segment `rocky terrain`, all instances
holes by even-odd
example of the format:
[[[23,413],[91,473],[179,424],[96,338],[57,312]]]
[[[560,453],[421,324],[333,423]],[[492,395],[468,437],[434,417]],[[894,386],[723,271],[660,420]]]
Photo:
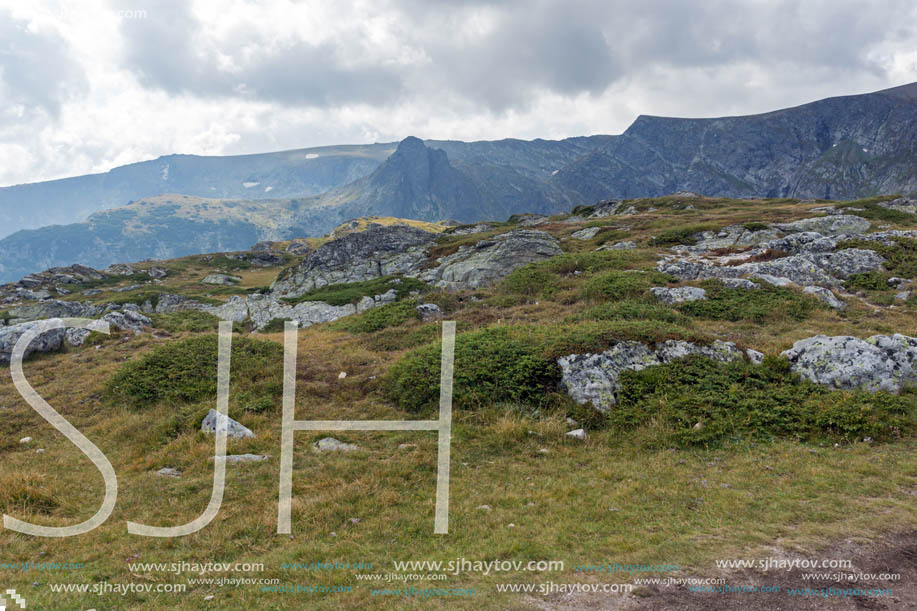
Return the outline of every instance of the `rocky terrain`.
[[[452,218],[467,224],[522,213],[555,214],[605,198],[656,197],[684,190],[722,197],[786,197],[846,200],[882,194],[917,192],[917,175],[914,171],[917,83],[875,93],[834,98],[760,115],[711,119],[684,119],[641,116],[621,135],[531,141],[507,140],[492,142],[423,141],[410,136],[399,143],[311,149],[240,157],[219,158],[175,156],[114,169],[110,173],[0,189],[0,281],[10,281],[43,268],[81,263],[102,267],[125,259],[165,258],[246,248],[256,241],[321,236],[346,220],[373,215],[400,217],[431,222]]]
[[[343,543],[354,556],[407,558],[420,545],[440,546],[456,558],[483,540],[489,549],[534,545],[531,555],[566,559],[567,570],[538,579],[582,581],[573,564],[612,556],[626,562],[679,562],[687,575],[709,576],[726,548],[738,558],[774,555],[770,545],[806,550],[828,532],[865,540],[902,532],[917,519],[913,502],[917,425],[917,199],[893,195],[850,201],[718,198],[683,192],[659,198],[605,199],[556,214],[520,213],[499,221],[426,223],[379,217],[351,219],[320,237],[261,241],[244,250],[116,264],[100,269],[81,264],[46,269],[0,287],[0,362],[7,364],[18,339],[41,324],[47,328],[29,348],[24,370],[41,394],[106,450],[117,470],[127,512],[148,523],[187,522],[206,506],[212,480],[217,323],[233,322],[227,490],[219,529],[202,530],[175,545],[208,546],[229,559],[268,559],[265,575],[292,578],[276,561],[331,554]],[[438,410],[441,321],[456,320],[451,539],[432,536],[432,484],[438,442],[422,432],[297,431],[292,536],[274,537],[285,321],[298,322],[297,419],[429,419]],[[62,524],[92,511],[95,496],[65,492],[99,478],[26,406],[9,383],[0,386],[1,459],[28,479],[5,478],[0,511]],[[124,559],[153,550],[112,521],[82,541],[65,541],[48,556],[81,554],[103,540],[120,551],[91,561],[107,575],[126,576]],[[242,608],[268,596],[254,590],[192,587],[192,599]],[[354,590],[316,601],[328,608],[363,607],[370,593],[349,575],[315,575],[316,582],[352,584]],[[673,590],[651,586],[634,595],[595,603],[665,609]],[[493,594],[492,608],[510,608],[521,600],[493,590],[507,575],[449,578]],[[34,553],[25,541],[0,532],[11,559]],[[44,589],[31,578],[11,583],[42,601]],[[77,317],[110,334],[63,327],[63,319]],[[531,608],[552,608],[562,600],[550,596],[533,598]],[[46,461],[76,466],[44,477]]]

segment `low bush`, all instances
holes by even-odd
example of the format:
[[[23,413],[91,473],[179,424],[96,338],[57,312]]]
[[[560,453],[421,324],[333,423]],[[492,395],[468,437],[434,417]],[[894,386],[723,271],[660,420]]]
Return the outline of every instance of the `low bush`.
[[[850,275],[845,281],[844,285],[847,289],[854,290],[881,291],[890,289],[887,281],[893,274],[875,271]]]
[[[735,321],[748,320],[756,322],[764,322],[789,318],[796,320],[804,320],[814,311],[824,306],[816,298],[782,287],[775,287],[762,282],[762,286],[757,289],[728,288],[716,279],[702,283],[703,288],[707,291],[707,299],[683,303],[676,308],[685,315],[705,319]]]
[[[765,230],[770,228],[770,225],[768,223],[760,222],[747,222],[742,224],[742,227],[747,230],[753,232]]]
[[[595,320],[599,321],[614,320],[638,320],[659,321],[671,323],[685,323],[685,317],[667,307],[639,301],[622,301],[620,302],[606,303],[589,308],[574,318],[574,320]]]
[[[142,408],[161,403],[190,403],[216,399],[218,350],[217,335],[209,334],[163,344],[146,355],[123,364],[105,385],[105,394],[109,401],[134,408]],[[245,397],[258,403],[257,409],[263,409],[263,398],[274,402],[282,393],[282,372],[283,350],[280,344],[246,337],[233,337],[231,354],[230,401]],[[247,409],[248,405],[241,405],[242,409]]]
[[[374,308],[355,316],[346,317],[334,323],[332,327],[336,329],[348,331],[354,333],[372,333],[386,328],[399,326],[410,320],[419,320],[420,316],[413,302],[402,301],[388,304]]]
[[[588,279],[583,285],[580,292],[582,298],[591,300],[612,301],[635,298],[645,294],[650,287],[663,285],[675,279],[668,275],[653,271],[609,271]]]
[[[786,360],[768,356],[761,367],[744,362],[720,363],[701,357],[689,357],[666,365],[621,373],[617,405],[608,414],[609,425],[624,432],[641,428],[650,444],[690,446],[716,444],[728,438],[758,438],[787,437],[801,440],[832,439],[854,440],[870,437],[876,440],[888,440],[917,433],[917,398],[913,395],[896,396],[884,392],[834,391],[800,379],[790,371]]]
[[[588,321],[575,324],[500,326],[459,334],[456,339],[454,390],[454,403],[457,409],[472,409],[495,403],[517,403],[540,409],[549,404],[560,379],[560,372],[555,359],[568,354],[605,351],[612,342],[628,340],[656,343],[671,339],[682,339],[690,341],[710,341],[707,337],[693,332],[678,325],[654,320],[618,320],[605,322]],[[388,371],[383,385],[389,398],[400,406],[411,411],[434,410],[438,404],[441,349],[440,343],[436,342],[414,350],[406,355]],[[420,327],[430,333],[435,326]]]
[[[220,320],[217,316],[204,312],[191,310],[181,312],[154,314],[149,315],[155,328],[159,328],[171,333],[188,332],[213,332],[217,330]]]
[[[558,366],[539,351],[536,345],[513,336],[510,329],[505,327],[488,329],[457,335],[455,347],[453,404],[456,409],[469,410],[497,403],[509,403],[541,406],[547,395],[556,389],[560,374]],[[405,356],[389,370],[384,383],[387,395],[402,408],[414,412],[433,411],[438,406],[440,387],[441,344],[437,343],[416,350]]]
[[[697,241],[696,234],[706,231],[714,229],[715,225],[705,224],[691,225],[674,229],[667,230],[653,237],[648,243],[652,246],[694,245]]]

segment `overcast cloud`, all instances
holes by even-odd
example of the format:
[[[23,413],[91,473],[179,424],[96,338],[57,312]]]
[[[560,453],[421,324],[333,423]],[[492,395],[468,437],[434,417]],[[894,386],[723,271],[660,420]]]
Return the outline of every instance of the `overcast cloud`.
[[[146,1],[18,2],[0,0],[0,186],[87,173],[171,153],[236,154],[331,144],[398,140],[408,135],[441,139],[555,138],[622,131],[640,114],[706,117],[761,112],[826,97],[872,91],[917,80],[917,4],[911,0],[751,1],[601,0],[430,1],[426,0],[161,2]]]

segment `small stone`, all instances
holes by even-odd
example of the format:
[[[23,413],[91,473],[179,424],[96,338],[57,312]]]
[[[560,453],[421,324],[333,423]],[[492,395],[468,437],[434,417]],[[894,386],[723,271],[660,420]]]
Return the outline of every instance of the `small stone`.
[[[586,432],[582,429],[577,429],[566,433],[566,436],[575,439],[582,441],[586,440]]]
[[[163,467],[155,473],[159,476],[178,478],[181,476],[181,472],[173,468],[169,467]]]
[[[417,445],[416,444],[408,443],[401,443],[403,444],[399,444],[398,448],[402,450],[409,450],[416,449]]]
[[[216,597],[213,595],[208,595],[204,597],[205,602],[206,601],[212,600]]]
[[[22,444],[26,444],[31,442],[32,441],[32,437],[25,437],[23,438],[22,438],[18,441]]]
[[[765,355],[761,352],[751,349],[747,349],[746,354],[751,362],[755,364],[762,364]]]
[[[37,449],[36,448],[36,453],[41,454],[45,452],[45,449],[41,448]]]
[[[225,455],[225,462],[228,464],[233,464],[243,462],[258,462],[267,460],[270,456],[253,454],[247,453],[249,454],[229,455]],[[211,461],[215,461],[215,457],[211,457]]]
[[[702,422],[697,422],[693,427],[693,429],[698,431],[703,430],[704,426]]]
[[[355,451],[360,449],[358,445],[345,443],[330,437],[325,437],[313,444],[313,451],[326,452],[333,451],[346,452]]]
[[[492,510],[491,506],[485,504],[477,507],[476,508],[477,510],[489,512]]]
[[[509,523],[508,526],[508,528],[515,528],[515,524],[513,523]]]
[[[598,233],[601,229],[601,227],[588,227],[572,233],[571,237],[578,240],[588,240],[594,238]]]
[[[355,525],[360,523],[362,519],[358,518],[350,518],[349,521],[351,524]]]
[[[846,308],[847,304],[836,297],[833,292],[825,288],[818,286],[808,286],[803,289],[803,293],[815,296],[818,299],[830,307],[836,310],[842,310]]]
[[[254,433],[249,429],[231,418],[227,417],[227,436],[230,438],[251,438],[255,437]],[[207,415],[202,422],[201,426],[201,430],[206,433],[212,434],[216,434],[217,424],[220,413],[213,409],[210,409]]]
[[[565,419],[566,424],[573,427],[579,427],[579,422],[573,418],[567,417]]]
[[[337,536],[336,532],[333,531],[329,533],[330,538],[331,537],[337,537]],[[291,538],[292,540],[292,537]]]
[[[864,443],[871,443],[873,442],[873,438],[869,437],[864,437],[863,440]]]
[[[343,371],[341,371],[338,376],[338,379],[344,379],[347,377],[347,373]]]
[[[538,453],[543,454],[547,454],[550,452],[549,449],[545,448],[540,448],[538,451]]]
[[[423,321],[433,320],[442,316],[442,310],[437,304],[429,303],[419,305],[415,308],[420,315]]]

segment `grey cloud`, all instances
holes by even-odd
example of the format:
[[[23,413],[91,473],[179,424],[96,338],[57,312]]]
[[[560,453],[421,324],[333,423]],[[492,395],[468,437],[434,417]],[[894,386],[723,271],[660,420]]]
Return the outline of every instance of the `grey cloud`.
[[[354,26],[331,42],[316,44],[303,40],[278,46],[245,32],[235,32],[213,48],[201,48],[193,43],[199,27],[184,3],[158,10],[146,20],[125,20],[121,27],[129,49],[125,62],[148,86],[205,96],[232,96],[322,107],[344,103],[393,104],[407,97],[424,97],[455,108],[499,111],[529,107],[544,91],[562,95],[600,94],[618,82],[636,80],[648,70],[692,68],[711,69],[747,62],[773,70],[821,71],[835,78],[866,72],[881,73],[883,68],[868,55],[873,46],[893,37],[900,40],[914,36],[915,5],[907,0],[893,0],[868,6],[847,0],[800,2],[793,0],[753,4],[731,0],[710,0],[690,3],[677,0],[646,0],[642,2],[593,0],[459,1],[392,0],[374,5],[375,10],[397,16],[397,35],[401,42],[430,61],[392,65],[367,47],[355,62],[353,50],[364,47],[359,18],[349,16],[349,8],[341,6],[342,19],[352,19]],[[471,35],[465,29],[478,18],[493,25],[483,35]],[[239,68],[234,73],[216,67],[218,54],[232,57]],[[891,35],[889,24],[896,24],[897,32]]]
[[[53,116],[57,115],[63,102],[71,97],[83,94],[88,89],[87,81],[82,70],[71,58],[67,44],[55,34],[34,32],[27,29],[27,23],[14,19],[8,12],[0,12],[0,105],[7,107],[23,104],[28,112],[41,111]]]
[[[162,89],[171,93],[189,93],[206,97],[236,97],[292,104],[324,106],[355,102],[378,104],[393,101],[401,91],[400,76],[390,68],[370,62],[353,62],[344,57],[344,49],[357,41],[313,44],[303,40],[277,45],[274,41],[259,39],[249,32],[237,30],[215,48],[196,46],[196,35],[200,27],[185,2],[162,7],[144,20],[124,20],[120,28],[128,49],[123,63],[135,73],[146,86]],[[237,69],[220,68],[219,55],[232,57]]]

